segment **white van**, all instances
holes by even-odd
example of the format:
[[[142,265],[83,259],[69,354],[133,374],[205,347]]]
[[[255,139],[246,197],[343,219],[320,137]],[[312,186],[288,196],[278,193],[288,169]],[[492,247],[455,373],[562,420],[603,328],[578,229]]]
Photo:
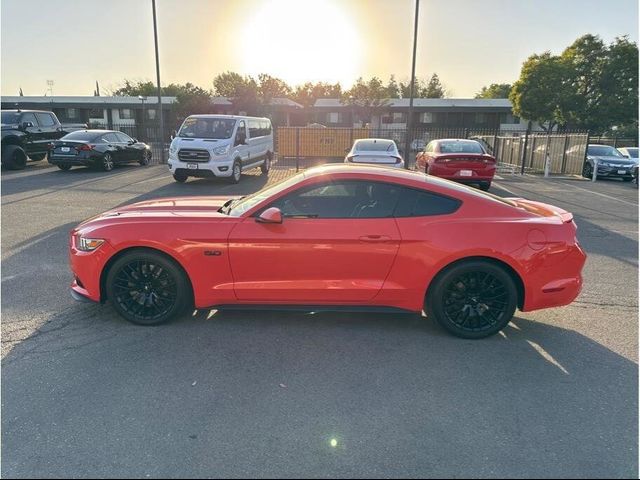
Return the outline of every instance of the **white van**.
[[[169,168],[177,182],[184,182],[190,177],[225,177],[235,184],[239,182],[243,171],[259,167],[265,175],[269,172],[274,151],[272,126],[269,118],[223,115],[192,115],[185,119],[176,136],[172,141],[169,151]]]

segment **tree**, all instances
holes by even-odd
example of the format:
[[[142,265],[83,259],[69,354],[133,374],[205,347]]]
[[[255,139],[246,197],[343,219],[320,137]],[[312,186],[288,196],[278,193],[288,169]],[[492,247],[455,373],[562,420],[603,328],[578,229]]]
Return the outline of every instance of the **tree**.
[[[386,88],[378,77],[373,76],[369,81],[364,81],[362,77],[359,77],[351,88],[343,93],[342,98],[342,103],[351,106],[363,123],[370,123],[373,115],[379,112],[387,103],[388,93]]]
[[[423,81],[416,77],[414,84],[414,98],[422,98],[425,91],[426,87]],[[400,94],[402,98],[406,98],[410,97],[411,93],[410,89],[411,85],[410,81],[405,82],[407,83],[401,82],[399,85]]]
[[[391,99],[399,98],[401,94],[400,87],[400,86],[397,82],[394,75],[391,75],[387,84],[386,89],[387,93],[387,97]]]
[[[342,94],[342,89],[340,83],[333,84],[322,82],[313,83],[311,82],[306,82],[306,83],[296,86],[292,94],[293,99],[305,107],[310,107],[314,105],[316,100],[320,98],[340,98]]]
[[[430,79],[423,93],[423,98],[445,98],[445,89],[436,73],[434,73]]]
[[[553,56],[550,52],[546,52],[541,55],[532,55],[524,63],[522,67],[520,77],[514,84],[509,95],[515,115],[537,122],[548,131],[558,124],[565,124],[576,100],[571,84],[571,72],[566,63],[559,56]]]
[[[508,98],[512,87],[512,85],[507,83],[497,84],[498,83],[493,83],[488,86],[483,86],[481,90],[475,96],[476,99],[504,99]]]
[[[598,36],[584,34],[558,56],[553,56],[548,52],[541,55],[532,55],[523,65],[519,80],[514,84],[509,97],[513,104],[514,113],[525,118],[543,123],[550,129],[556,124],[588,129],[595,133],[604,133],[616,126],[620,132],[632,130],[638,126],[638,48],[636,42],[630,42],[627,37],[617,38],[607,46]]]
[[[242,76],[235,72],[225,72],[216,76],[213,81],[214,89],[215,94],[230,99],[238,110],[256,114],[259,107],[258,88],[257,82],[250,76]]]
[[[258,92],[261,100],[264,105],[268,105],[272,98],[283,97],[289,97],[292,93],[292,89],[287,83],[280,79],[263,73],[258,75],[258,83],[259,81]]]

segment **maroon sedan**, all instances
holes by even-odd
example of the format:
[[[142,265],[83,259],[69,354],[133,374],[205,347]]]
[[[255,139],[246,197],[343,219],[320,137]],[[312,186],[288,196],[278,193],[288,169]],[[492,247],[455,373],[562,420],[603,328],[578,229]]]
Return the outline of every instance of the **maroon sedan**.
[[[461,183],[478,185],[483,190],[488,190],[494,177],[496,165],[496,161],[494,157],[487,153],[481,144],[475,140],[457,139],[442,139],[429,142],[423,152],[418,153],[416,160],[416,169],[425,173]]]

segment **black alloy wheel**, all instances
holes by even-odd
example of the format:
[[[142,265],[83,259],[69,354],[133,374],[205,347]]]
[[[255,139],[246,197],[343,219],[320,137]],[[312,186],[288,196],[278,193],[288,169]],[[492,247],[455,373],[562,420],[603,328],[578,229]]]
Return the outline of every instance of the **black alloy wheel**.
[[[133,252],[118,259],[109,271],[107,279],[107,296],[118,313],[130,322],[142,325],[155,325],[163,323],[182,313],[189,302],[190,294],[190,288],[184,272],[172,261],[161,254],[153,252],[147,252],[141,253]]]
[[[426,309],[429,316],[433,316],[445,329],[457,336],[464,338],[482,338],[495,334],[506,326],[512,318],[515,311],[517,300],[517,289],[511,276],[502,268],[490,262],[480,260],[458,264],[437,277],[427,299]]]

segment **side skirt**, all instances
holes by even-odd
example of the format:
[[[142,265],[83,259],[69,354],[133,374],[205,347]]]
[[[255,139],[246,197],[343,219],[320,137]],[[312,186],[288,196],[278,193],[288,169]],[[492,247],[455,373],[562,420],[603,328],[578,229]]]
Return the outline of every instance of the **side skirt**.
[[[417,314],[418,312],[401,308],[385,306],[371,306],[349,305],[285,305],[263,304],[240,304],[238,305],[232,304],[230,305],[220,305],[208,307],[212,309],[225,310],[280,311],[315,312],[354,313],[364,313]]]

